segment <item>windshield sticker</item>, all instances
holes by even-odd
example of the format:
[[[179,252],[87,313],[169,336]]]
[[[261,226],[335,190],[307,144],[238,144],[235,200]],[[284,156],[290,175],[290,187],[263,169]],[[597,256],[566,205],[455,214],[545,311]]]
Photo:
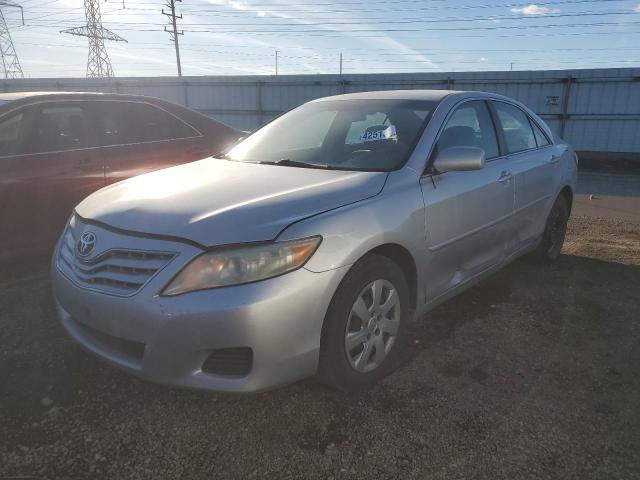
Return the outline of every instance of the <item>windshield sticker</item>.
[[[382,131],[382,129],[376,130],[372,130],[366,129],[358,138],[358,143],[364,143],[374,141],[389,140],[393,141],[397,141],[397,134],[396,129],[394,125],[390,125]]]

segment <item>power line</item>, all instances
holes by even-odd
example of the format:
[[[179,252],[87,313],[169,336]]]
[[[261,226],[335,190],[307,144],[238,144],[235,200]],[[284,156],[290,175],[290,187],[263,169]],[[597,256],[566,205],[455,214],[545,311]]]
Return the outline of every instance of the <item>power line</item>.
[[[199,15],[215,15],[221,17],[223,13],[227,16],[243,17],[254,12],[249,9],[265,6],[268,4],[242,4],[248,10],[242,11],[224,12],[220,12],[217,5],[200,5],[197,10],[184,10],[185,13],[189,12]],[[404,7],[402,11],[407,11],[464,10],[471,9],[475,10],[480,8],[522,6],[527,4],[513,3],[505,3],[507,4],[463,5],[462,6],[428,7],[408,8]],[[357,13],[360,17],[364,13],[361,8],[348,10],[343,7],[346,5],[364,3],[377,3],[377,0],[370,0],[366,2],[336,3],[327,3],[327,5],[339,5],[343,8],[338,10],[319,10],[315,11],[303,10],[297,10],[302,14],[318,13],[325,14],[333,12],[340,13],[348,13],[352,12]],[[524,18],[532,20],[540,19],[553,18],[554,15],[547,14],[534,17],[530,16],[522,17],[511,17],[503,15],[486,17],[490,20]],[[561,3],[561,5],[570,4],[600,3],[611,2],[619,2],[624,0],[569,0],[571,1]],[[79,8],[71,8],[56,12],[51,12],[46,15],[28,20],[31,22],[40,18],[48,17],[62,14]],[[380,3],[388,4],[390,1],[394,1],[398,3],[412,2],[417,0],[381,0]],[[127,10],[155,11],[155,9],[149,8],[138,8],[129,6]],[[541,2],[536,5],[540,5],[553,4],[557,6],[558,2]],[[287,5],[287,10],[281,10],[286,12],[290,15],[292,11],[289,5]],[[396,11],[398,7],[388,6],[392,11]],[[105,14],[123,10],[121,7]],[[277,10],[269,9],[269,13],[281,11]],[[44,4],[45,5],[55,2],[59,0],[54,0]],[[381,7],[377,7],[373,12],[379,11]],[[211,7],[217,8],[215,10],[207,10]],[[454,18],[448,17],[453,21],[458,21]],[[604,14],[619,14],[617,12]],[[585,15],[591,13],[585,11]],[[301,4],[307,6],[312,4]]]
[[[539,53],[541,49],[481,49],[453,49],[421,48],[411,49],[415,52],[398,52],[392,48],[376,48],[376,57],[387,56],[397,57],[408,56],[415,56],[419,54],[444,53],[448,55],[465,55],[471,52],[484,54],[495,53],[528,53],[532,52]],[[235,50],[212,50],[208,48],[181,47],[182,51],[198,52],[210,54],[226,54],[235,56],[264,57],[266,52],[239,52]],[[339,50],[343,52],[361,52],[371,50],[367,48],[332,47],[305,47],[293,45],[285,48],[289,50]],[[589,48],[590,52],[597,51],[601,52],[616,51],[640,52],[640,47],[627,47],[614,46],[610,47],[599,47]],[[45,45],[40,43],[19,42],[23,45],[38,46],[44,48],[54,47],[73,48],[85,48],[81,44],[49,44]],[[155,43],[137,43],[141,51],[154,50],[166,50],[173,47],[167,46],[160,46]],[[295,56],[279,54],[279,58],[299,59],[304,58],[334,58],[334,55],[323,55],[319,54]],[[584,52],[585,48],[545,48],[545,52]],[[271,49],[271,47],[220,45],[220,47],[237,48],[241,47],[248,48]],[[583,59],[606,59],[611,57],[595,57],[591,55]],[[205,47],[207,45],[199,45]]]
[[[85,26],[67,29],[60,32],[78,36],[88,37],[89,41],[89,50],[86,75],[89,77],[114,77],[113,69],[104,44],[104,40],[108,40],[126,42],[124,38],[103,27],[100,13],[99,0],[84,0],[84,4],[86,20]]]
[[[484,31],[507,30],[518,30],[564,28],[595,27],[639,25],[640,21],[631,21],[629,22],[602,22],[536,25],[500,26],[482,27],[431,27],[428,31]],[[264,29],[238,30],[226,29],[191,29],[196,33],[204,33],[265,34],[269,35],[276,34],[294,34],[311,35],[319,33],[324,34],[315,36],[341,36],[345,33],[339,30],[315,28],[306,29],[304,24],[300,24],[301,29],[274,30]],[[361,28],[361,29],[348,29],[349,34],[358,33],[388,33],[393,32],[424,33],[425,29],[419,28]],[[158,25],[141,21],[140,23],[120,23],[116,25],[127,25],[120,30],[143,32],[157,32],[162,30],[151,28],[140,28],[142,27]],[[354,26],[360,24],[366,26],[368,24],[355,22]],[[636,33],[634,32],[616,32],[616,34],[627,33]],[[578,34],[588,34],[591,32],[581,32]],[[327,35],[327,33],[334,33],[334,35]],[[609,34],[611,32],[600,32]],[[227,26],[233,27],[233,24]]]
[[[22,22],[24,25],[24,18],[23,9],[20,5],[3,0],[0,0],[0,55],[2,62],[5,78],[24,78],[24,75],[7,25],[1,7],[9,7],[18,8],[21,10],[22,18]]]
[[[633,10],[617,10],[619,11],[595,12],[583,12],[548,15],[544,17],[532,18],[528,16],[509,16],[469,17],[465,18],[455,17],[443,17],[423,19],[413,17],[409,18],[402,18],[394,20],[388,20],[376,18],[353,21],[334,21],[330,18],[323,18],[321,22],[307,23],[301,24],[298,22],[259,23],[260,27],[302,26],[307,27],[311,26],[354,25],[380,25],[434,23],[451,22],[455,23],[462,22],[494,21],[531,20],[543,20],[559,18],[594,17],[612,16],[631,14],[636,12]],[[231,23],[227,22],[217,23],[208,22],[204,23],[182,23],[190,27],[201,26],[223,26],[227,27],[256,26],[256,22],[246,23]],[[162,24],[151,22],[109,22],[107,21],[102,24],[111,25],[162,26]],[[164,14],[171,18],[171,14],[163,11]],[[182,20],[182,15],[175,17]],[[33,18],[30,23],[34,22]]]
[[[350,5],[393,4],[424,4],[424,0],[357,0],[355,1],[336,1],[307,3],[303,2],[287,2],[286,4],[279,2],[262,2],[250,3],[242,2],[242,6],[248,8],[253,8],[273,6],[286,7],[288,12],[293,7],[341,6],[342,7]],[[440,2],[441,7],[423,7],[435,10],[463,9],[527,7],[532,2],[500,3],[478,4],[455,6],[448,5],[447,0],[432,0],[432,2]],[[569,0],[564,2],[556,1],[552,1],[534,2],[539,6],[560,6],[574,4],[597,3],[597,4],[617,2],[622,2],[627,0]],[[206,9],[215,9],[226,4],[212,4],[210,5],[199,5],[197,10]],[[157,5],[152,2],[133,1],[128,3],[132,5]],[[393,10],[397,10],[396,6]]]
[[[313,37],[340,38],[344,37],[345,32],[338,30],[327,29],[293,30],[225,30],[199,29],[201,30],[191,30],[195,33],[242,34],[252,34],[258,36],[281,36],[285,35],[293,37]],[[425,30],[416,28],[408,29],[349,29],[347,33],[354,38],[387,38],[386,33],[419,33],[421,41],[430,39],[442,40],[442,36],[423,36]],[[539,37],[547,37],[607,35],[612,36],[610,31],[597,31],[567,32],[560,30],[555,32],[548,32],[536,34],[509,34],[495,35],[491,38]],[[594,27],[639,25],[640,22],[626,22],[622,23],[608,22],[600,23],[574,24],[560,24],[535,26],[503,27],[508,29],[525,30],[532,28],[553,28]],[[441,31],[460,31],[493,30],[497,28],[485,27],[477,27],[473,28],[460,28],[446,29],[434,28],[428,30]],[[120,27],[119,30],[135,32],[162,32],[163,30],[152,28],[134,28],[128,27]],[[616,35],[638,35],[640,31],[634,30],[627,30],[623,31],[615,31]],[[459,34],[456,38],[488,38],[484,35],[479,35]],[[38,25],[28,25],[19,31],[24,31],[30,28],[42,27]],[[55,25],[62,28],[67,25]]]
[[[324,18],[318,19],[322,21],[311,23],[307,21],[300,25],[300,21],[305,20],[289,15],[286,20],[300,20],[296,22],[286,22],[268,23],[260,22],[259,26],[295,26],[302,25],[307,26],[330,25],[353,25],[386,24],[420,23],[463,22],[491,21],[495,22],[522,20],[533,21],[560,18],[593,17],[614,16],[630,14],[634,14],[636,10],[617,10],[615,11],[591,11],[553,14],[537,17],[525,16],[501,15],[466,17],[460,18],[459,16],[422,19],[414,16],[391,20],[364,17],[356,21],[334,21],[334,19],[343,17]],[[203,23],[187,23],[182,25],[195,26],[256,26],[256,22],[246,23],[218,23],[207,22]],[[156,22],[140,22],[104,21],[103,24],[118,25],[125,25],[158,26],[163,25]],[[59,22],[59,18],[50,20],[40,21],[40,25],[46,25],[51,22]],[[41,19],[51,15],[45,15],[41,17],[29,19],[30,24]],[[182,20],[182,14],[175,17]],[[171,14],[162,12],[171,18]],[[224,17],[232,18],[231,14]],[[216,14],[217,18],[222,15]],[[309,12],[300,12],[305,14]],[[113,10],[120,11],[123,9]]]
[[[496,16],[492,17],[472,17],[468,18],[448,17],[423,19],[417,18],[404,18],[395,20],[375,19],[366,19],[350,21],[332,21],[332,19],[324,19],[320,22],[308,23],[301,24],[297,22],[260,23],[259,27],[267,27],[274,26],[278,27],[289,26],[299,26],[310,27],[315,26],[366,25],[422,24],[422,23],[463,22],[470,22],[502,20],[535,20],[544,18],[539,18],[533,19],[527,16],[510,17],[508,16]],[[595,16],[604,16],[634,14],[635,10],[621,10],[623,11],[605,12],[591,12],[550,15],[543,17],[546,19]],[[217,23],[207,22],[205,23],[184,23],[184,25],[192,27],[203,26],[223,26],[227,27],[256,26],[256,22],[246,23],[233,23],[225,22]],[[130,23],[118,22],[114,22],[123,25],[141,25],[146,26],[159,24],[150,22],[134,22]],[[533,25],[530,27],[540,27],[555,26],[550,24],[548,25]],[[522,27],[493,27],[489,29],[508,28],[520,28]]]
[[[178,76],[182,76],[182,71],[181,66],[179,46],[179,41],[178,39],[179,35],[184,35],[184,31],[178,32],[177,27],[177,19],[182,19],[182,15],[176,15],[175,8],[175,2],[180,2],[183,0],[168,0],[168,2],[166,5],[170,10],[169,12],[165,12],[162,8],[162,14],[168,17],[171,23],[172,30],[167,30],[167,26],[164,26],[164,31],[169,32],[171,36],[171,40],[174,42],[178,75]]]
[[[368,70],[370,64],[374,70],[395,68],[406,69],[431,69],[429,61],[444,65],[467,64],[480,66],[501,65],[508,70],[510,60],[518,64],[518,69],[541,62],[547,64],[561,64],[551,58],[559,58],[564,60],[563,64],[627,64],[631,60],[614,60],[609,57],[596,58],[591,56],[583,62],[578,60],[576,55],[558,55],[548,58],[521,58],[534,56],[524,52],[541,52],[538,48],[528,49],[507,48],[503,49],[445,49],[413,48],[408,45],[404,48],[387,49],[375,47],[375,60],[371,55],[352,53],[358,51],[371,53],[371,47],[359,49],[342,46],[332,47],[330,41],[323,42],[327,47],[307,47],[300,45],[287,45],[290,41],[274,40],[283,36],[292,37],[342,38],[346,35],[359,39],[396,37],[386,34],[390,32],[404,32],[401,42],[420,46],[433,44],[425,40],[448,38],[477,38],[486,40],[509,37],[563,36],[576,38],[588,35],[613,35],[609,26],[619,26],[615,33],[620,43],[628,35],[636,35],[640,32],[632,31],[628,26],[640,24],[640,22],[591,22],[592,18],[584,18],[590,22],[567,22],[551,24],[552,19],[572,17],[599,17],[604,20],[607,16],[624,15],[632,10],[573,11],[536,16],[506,15],[502,14],[479,16],[461,14],[455,17],[445,14],[441,17],[426,14],[409,17],[407,12],[421,10],[461,10],[492,7],[525,6],[529,3],[495,3],[451,6],[442,0],[435,0],[426,7],[413,5],[414,0],[378,0],[316,3],[294,3],[285,5],[301,5],[307,8],[315,8],[319,5],[338,5],[344,10],[317,11],[323,14],[322,18],[315,16],[304,18],[309,10],[286,10],[290,13],[275,24],[277,18],[271,18],[271,10],[267,11],[268,19],[258,18],[252,23],[222,23],[228,18],[235,16],[242,18],[255,14],[259,5],[269,5],[268,0],[256,0],[255,5],[243,0],[238,5],[230,7],[228,3],[194,5],[180,10],[189,21],[180,25],[195,32],[204,33],[254,35],[256,45],[242,44],[221,45],[216,43],[216,47],[227,47],[234,50],[212,50],[205,42],[191,43],[186,47],[183,40],[182,50],[196,53],[186,54],[189,59],[189,67],[205,70],[219,71],[218,68],[239,70],[265,68],[265,74],[272,70],[273,66],[258,66],[260,59],[264,60],[278,48],[278,60],[282,59],[278,73],[289,72],[291,68],[312,71],[318,63],[318,70],[335,71],[338,55],[330,56],[325,50],[339,50],[349,56],[349,73],[355,68]],[[177,40],[179,36],[176,19],[182,19],[182,15],[175,15],[175,2],[168,0],[167,7],[174,7],[171,13],[163,11],[170,21],[170,26],[155,21],[151,15],[134,14],[130,17],[119,15],[120,8],[103,12],[102,18],[113,20],[101,22],[102,27],[120,26],[123,30],[138,32],[167,32],[176,37],[174,44],[178,74],[182,75],[179,46]],[[68,22],[69,17],[59,18],[69,12],[73,18],[75,9],[64,9],[66,1],[53,12],[42,7],[26,28],[19,28],[17,33],[33,28],[50,27]],[[238,59],[237,66],[225,65],[213,68],[213,63],[205,64],[197,63],[206,56],[197,53],[236,56],[246,56],[246,61],[240,69],[242,60]],[[623,0],[571,0],[566,2],[534,2],[538,5],[550,5],[554,6],[617,2]],[[484,56],[501,57],[489,54],[493,52],[510,53],[504,60],[472,60],[471,52],[481,52]],[[156,8],[137,8],[136,5],[157,5],[157,3],[134,1],[128,0],[127,10],[158,12]],[[162,43],[148,42],[149,48],[142,47],[146,43],[136,42],[132,47],[141,51],[167,49],[171,46],[161,47]],[[634,48],[596,47],[588,50],[637,52]],[[383,8],[390,8],[400,14],[390,18],[378,18]],[[298,49],[309,51],[309,55],[287,55],[289,49]],[[584,51],[584,48],[548,49],[544,51],[566,52]],[[341,11],[358,13],[357,17],[329,15]],[[384,3],[371,9],[357,7],[366,3]],[[164,52],[156,55],[151,53],[143,54],[150,58],[160,58]],[[501,21],[499,25],[478,22]],[[217,21],[205,15],[214,15],[221,18]],[[528,33],[540,28],[544,33]],[[271,5],[283,7],[284,3],[278,2]],[[156,38],[160,35],[151,34],[146,38]],[[163,66],[156,69],[166,71],[169,67]],[[56,3],[64,0],[54,0],[46,4]],[[192,12],[194,17],[188,18],[187,12]],[[612,58],[624,56],[611,53]],[[431,27],[431,23],[445,23]],[[577,27],[583,27],[578,31],[570,31]],[[262,42],[257,36],[266,36]],[[234,8],[234,12],[228,12],[227,8]],[[631,53],[629,57],[636,57],[637,53]],[[187,39],[198,38],[190,35]],[[428,35],[428,31],[433,31],[433,35]],[[301,21],[292,24],[297,18]],[[395,25],[400,28],[387,28]],[[510,30],[523,30],[517,33]],[[433,6],[437,1],[440,6]],[[414,29],[410,24],[417,24]],[[507,30],[504,35],[500,30]],[[521,44],[512,42],[513,46]],[[240,11],[236,8],[247,8]],[[325,55],[317,55],[324,51]],[[224,63],[234,63],[228,60]],[[463,24],[470,21],[470,25]],[[479,47],[476,40],[475,47]]]
[[[463,52],[458,48],[431,48],[411,48],[416,52],[449,52],[462,54],[466,52],[477,52],[481,53],[492,52],[540,52],[540,48],[472,48],[474,49],[465,48]],[[369,52],[371,47],[348,47],[344,46],[332,47],[325,46],[319,47],[314,47],[298,45],[289,45],[285,47],[289,50],[317,50],[364,51]],[[607,51],[611,50],[622,51],[635,51],[640,50],[640,46],[636,47],[631,47],[624,45],[613,45],[606,47],[589,47],[588,51]],[[248,45],[226,44],[216,44],[220,48],[272,50],[273,47],[269,45]],[[195,43],[191,43],[189,48],[182,47],[182,50],[186,50],[201,51],[206,53],[213,52],[210,49],[210,44]],[[136,42],[129,44],[131,45],[140,46],[143,51],[148,47],[152,49],[162,49],[171,47],[160,47],[157,42]],[[22,44],[46,47],[51,46],[65,47],[69,46],[78,47],[82,45],[78,44],[50,44],[19,42]],[[554,48],[545,48],[544,52],[551,51],[585,51],[584,47],[573,48],[567,47],[558,47]],[[395,55],[414,55],[409,53],[397,52],[398,48],[384,47],[378,47],[375,52],[396,52]],[[203,50],[197,50],[190,47],[203,47]],[[237,53],[234,51],[228,51],[227,53]],[[640,32],[628,32],[631,33],[640,33]]]
[[[458,64],[470,63],[475,64],[501,64],[505,61],[494,61],[489,59],[477,60],[451,59],[452,54],[462,55],[466,52],[447,50],[433,50],[433,52],[440,52],[440,56],[434,55],[425,60],[395,58],[403,56],[415,56],[415,53],[379,53],[378,57],[387,56],[393,57],[389,60],[380,60],[379,63],[388,64],[408,64],[417,65],[421,63],[437,63],[446,62]],[[332,64],[336,61],[334,55],[311,54],[307,55],[283,55],[278,50],[278,59],[297,60],[311,60],[323,64]],[[230,50],[211,50],[188,48],[182,48],[187,51],[223,55],[229,55],[235,57],[246,57],[258,59],[264,59],[265,53],[238,52]],[[597,57],[590,55],[586,57],[572,57],[568,59],[556,60],[563,63],[581,63],[579,61],[590,61],[594,63],[625,63],[629,59],[614,59],[609,55]],[[523,58],[516,56],[509,56],[512,61],[519,63],[528,63],[549,62],[548,57],[538,58]],[[527,50],[507,49],[500,50],[473,50],[477,52],[485,53],[494,52],[508,52],[523,53]],[[370,58],[359,57],[357,52],[349,59],[354,62],[371,62]],[[629,48],[605,49],[599,48],[600,52],[610,50],[639,52],[640,48]],[[168,50],[170,46],[162,47],[146,47],[142,50]],[[83,48],[79,45],[48,45],[53,46]],[[157,63],[153,62],[136,61],[133,65],[141,65],[147,63]],[[199,62],[191,61],[192,66]],[[555,49],[554,51],[561,51],[566,49]],[[43,45],[26,43],[26,45]],[[570,51],[574,51],[579,49],[567,49]],[[122,66],[128,63],[121,63]],[[443,52],[447,55],[442,56]]]
[[[275,9],[269,8],[267,13],[274,12],[285,12],[291,15],[293,6],[298,5],[304,7],[310,6],[315,7],[319,5],[334,6],[339,6],[339,9],[306,10],[296,10],[305,14],[314,13],[355,13],[361,15],[378,11],[397,11],[398,7],[390,6],[386,9],[378,7],[370,11],[363,11],[360,7],[349,9],[344,7],[355,5],[375,3],[390,4],[384,0],[372,0],[368,2],[347,3],[339,2],[305,4],[287,4],[285,9]],[[529,3],[503,3],[501,4],[489,4],[459,5],[407,7],[403,7],[401,11],[439,11],[472,10],[491,8],[525,7]],[[220,8],[225,4],[213,5],[204,4],[192,9],[188,7],[182,13],[191,13],[199,15],[207,14],[220,15]],[[231,10],[238,16],[243,16],[254,13],[251,9],[270,6],[284,6],[279,3],[268,4],[259,3],[255,4],[242,4],[248,10]],[[615,2],[616,4],[626,0],[572,0],[559,5],[576,4],[589,4],[594,3],[598,4]],[[41,7],[59,0],[54,0],[33,8],[29,11],[35,12],[44,11],[56,15],[62,14],[62,11],[53,13],[49,10]],[[144,11],[153,12],[158,11],[153,7],[132,7],[130,1],[127,11]],[[558,6],[558,2],[536,2],[537,6],[552,5]],[[423,0],[394,0],[398,3],[412,3],[416,1],[422,4]],[[77,7],[64,10],[68,11],[79,10],[83,7]],[[122,7],[103,14],[122,10]],[[533,18],[544,18],[549,15],[541,15]],[[146,5],[156,5],[154,4],[142,4]]]
[[[603,22],[559,24],[479,27],[432,27],[427,30],[435,32],[451,32],[513,30],[548,29],[559,29],[589,27],[625,26],[640,25],[640,21],[632,21],[630,22]],[[302,23],[299,29],[250,29],[211,29],[203,28],[190,30],[195,33],[242,34],[267,35],[281,35],[285,34],[293,36],[340,37],[345,35],[344,31],[327,28],[314,28],[306,29]],[[420,28],[360,28],[356,29],[350,28],[347,33],[354,37],[364,38],[381,36],[385,33],[424,33],[426,29]],[[134,24],[117,23],[112,25],[127,25],[118,27],[119,30],[137,32],[160,32],[165,31],[155,28],[144,28],[155,24],[140,23]],[[541,35],[562,36],[604,34],[612,35],[610,31],[604,32],[595,32],[589,31],[573,33],[560,31],[551,33],[545,33]],[[539,35],[516,34],[514,35],[495,35],[499,37],[522,37]],[[617,31],[615,35],[626,34],[634,34],[639,32],[633,31]],[[457,38],[472,38],[478,36],[460,35]],[[57,24],[52,26],[64,28],[66,25]],[[42,27],[42,25],[27,25],[27,27]],[[371,33],[374,35],[353,35],[362,33]],[[106,38],[104,39],[115,40],[113,37]],[[428,37],[421,36],[421,40]],[[429,37],[441,39],[443,37]],[[65,31],[61,33],[72,33]]]

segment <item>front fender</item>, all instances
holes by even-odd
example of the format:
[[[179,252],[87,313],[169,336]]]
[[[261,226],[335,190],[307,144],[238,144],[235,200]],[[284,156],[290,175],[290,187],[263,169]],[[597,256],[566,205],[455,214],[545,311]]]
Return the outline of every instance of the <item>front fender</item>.
[[[287,240],[321,234],[323,240],[320,246],[305,266],[309,271],[320,272],[351,265],[375,248],[387,244],[395,244],[405,248],[412,255],[418,271],[419,283],[417,291],[421,294],[421,267],[426,264],[428,255],[425,230],[424,203],[417,176],[411,169],[392,173],[380,195],[306,219],[288,226],[279,236],[277,240]]]

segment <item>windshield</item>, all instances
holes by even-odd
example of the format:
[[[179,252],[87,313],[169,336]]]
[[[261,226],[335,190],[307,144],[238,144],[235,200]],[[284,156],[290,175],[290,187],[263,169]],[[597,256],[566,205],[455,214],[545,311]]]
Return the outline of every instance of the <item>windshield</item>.
[[[278,118],[253,134],[230,150],[225,157],[232,160],[265,163],[279,163],[283,165],[316,168],[330,168],[350,170],[389,171],[397,169],[402,166],[413,149],[418,138],[426,125],[437,102],[397,100],[342,100],[317,102],[306,104]]]

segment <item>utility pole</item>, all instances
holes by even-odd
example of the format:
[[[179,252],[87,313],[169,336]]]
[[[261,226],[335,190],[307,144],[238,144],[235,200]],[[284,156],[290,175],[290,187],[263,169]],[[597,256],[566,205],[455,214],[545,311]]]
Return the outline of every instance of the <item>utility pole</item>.
[[[275,74],[277,77],[278,73],[278,55],[279,51],[277,49],[275,52]]]
[[[166,25],[163,30],[170,33],[171,39],[174,43],[175,48],[178,76],[181,77],[182,75],[180,55],[179,46],[179,41],[178,39],[179,35],[184,35],[184,31],[178,32],[177,25],[177,19],[182,19],[182,15],[176,15],[175,10],[175,2],[180,2],[183,0],[168,0],[166,7],[171,10],[167,12],[162,8],[162,14],[168,17],[171,23],[171,28],[172,29],[168,30]]]
[[[343,56],[341,51],[340,56],[340,63],[339,67],[340,77],[342,77],[343,67]]]
[[[22,18],[22,23],[24,26],[24,20],[23,9],[20,5],[3,0],[0,0],[0,55],[4,72],[4,78],[8,79],[19,78],[24,78],[24,76],[18,57],[15,50],[11,36],[2,11],[2,7],[9,7],[18,8],[21,10]]]
[[[89,50],[86,77],[112,77],[115,75],[104,44],[104,40],[108,40],[122,42],[126,42],[125,39],[107,29],[102,26],[99,0],[84,0],[84,5],[86,21],[85,26],[63,30],[59,33],[64,33],[79,36],[88,37],[89,41]]]
[[[513,71],[513,62],[511,62],[510,65],[510,71]]]

